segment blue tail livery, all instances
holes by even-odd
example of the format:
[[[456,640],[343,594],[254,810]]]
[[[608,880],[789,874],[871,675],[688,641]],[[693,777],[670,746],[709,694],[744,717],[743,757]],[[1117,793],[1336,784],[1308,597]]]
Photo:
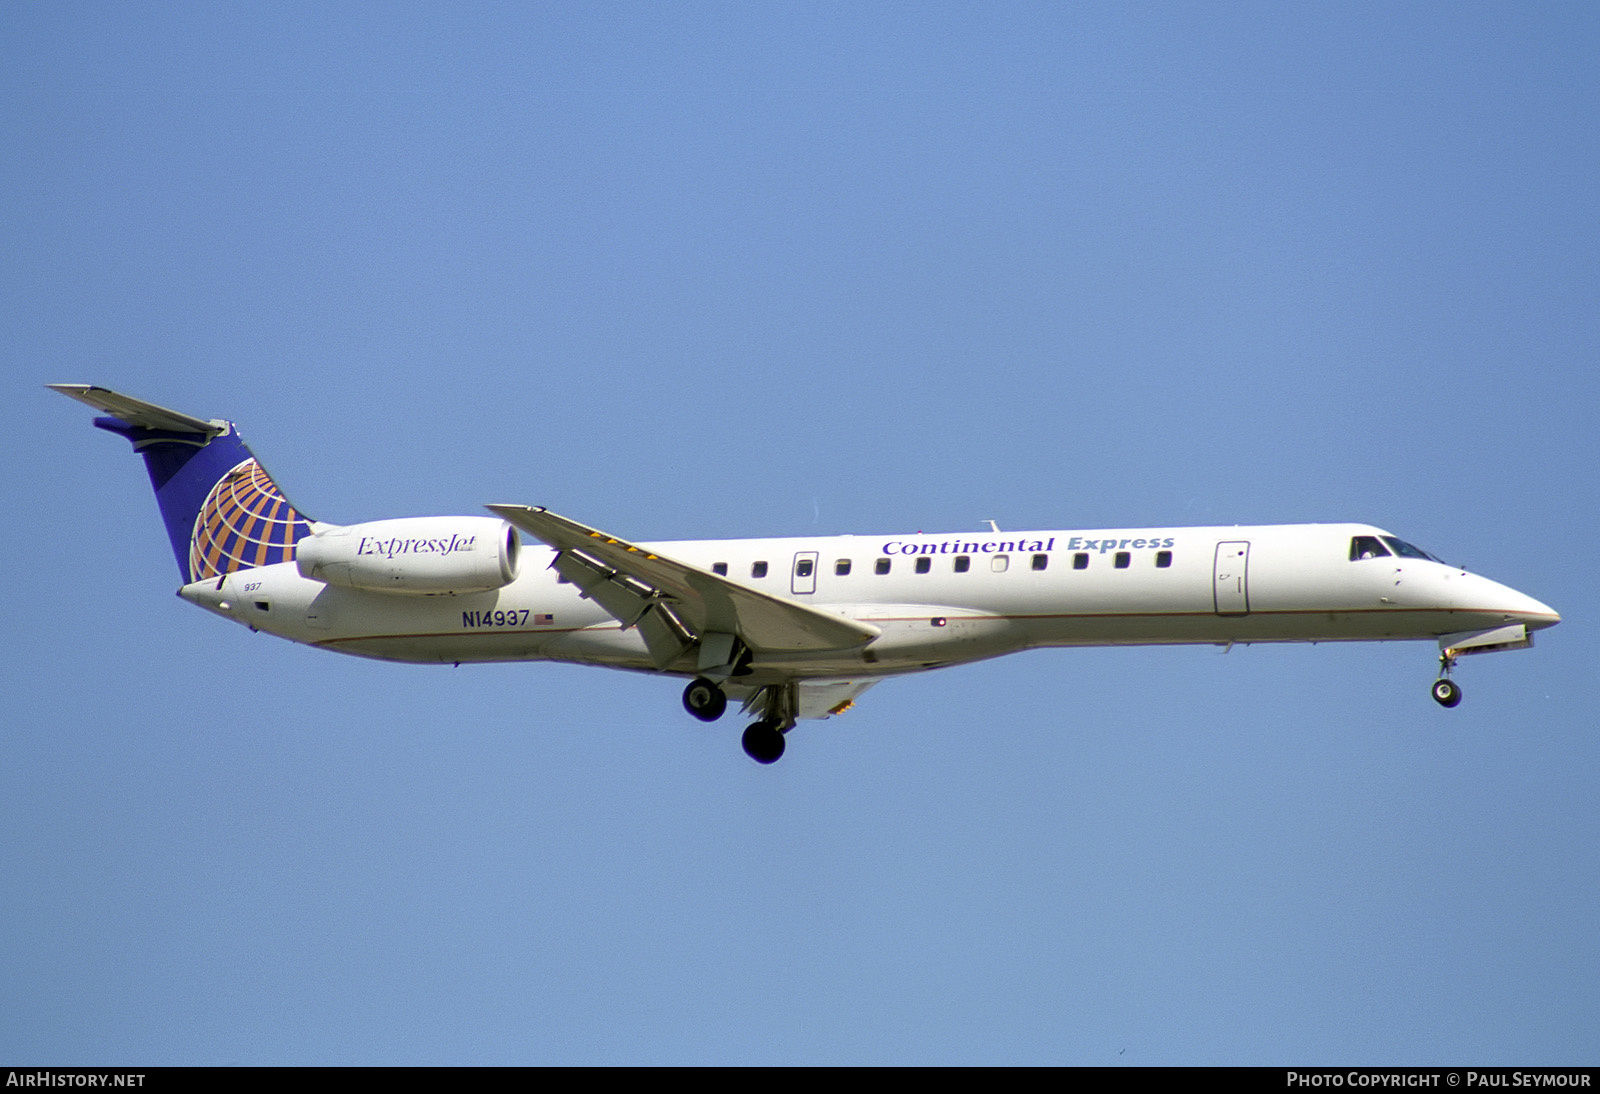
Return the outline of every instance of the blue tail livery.
[[[310,523],[293,508],[286,496],[256,460],[232,423],[218,420],[205,421],[92,385],[61,384],[50,387],[110,415],[93,421],[97,427],[127,438],[145,462],[184,584],[293,560],[297,541],[311,534]]]

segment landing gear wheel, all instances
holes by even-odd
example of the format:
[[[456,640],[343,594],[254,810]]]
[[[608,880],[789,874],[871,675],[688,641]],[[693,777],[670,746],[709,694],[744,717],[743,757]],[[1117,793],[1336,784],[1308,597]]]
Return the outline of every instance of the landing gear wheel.
[[[1452,708],[1458,705],[1462,698],[1462,690],[1451,680],[1442,678],[1435,681],[1431,689],[1432,697],[1443,707]]]
[[[751,758],[762,764],[772,764],[783,755],[785,748],[785,740],[783,735],[772,722],[758,721],[749,726],[743,734],[742,743],[744,749]]]
[[[720,687],[703,676],[691,682],[685,689],[682,700],[685,708],[691,715],[705,722],[715,721],[724,714],[727,704],[727,697]]]

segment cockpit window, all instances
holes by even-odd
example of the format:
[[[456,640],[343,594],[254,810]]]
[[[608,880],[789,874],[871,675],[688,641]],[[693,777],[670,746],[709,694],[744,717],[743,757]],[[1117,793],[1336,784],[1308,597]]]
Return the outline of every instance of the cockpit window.
[[[1437,562],[1441,561],[1423,550],[1392,536],[1383,536],[1383,541],[1399,556],[1409,558],[1418,558]]]
[[[1351,541],[1349,559],[1353,561],[1389,556],[1391,552],[1376,536],[1354,536]]]

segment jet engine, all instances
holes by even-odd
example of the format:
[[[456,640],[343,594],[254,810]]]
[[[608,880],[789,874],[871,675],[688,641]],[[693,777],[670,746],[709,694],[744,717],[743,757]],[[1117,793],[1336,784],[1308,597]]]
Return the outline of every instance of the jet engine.
[[[514,527],[504,520],[487,517],[428,517],[376,521],[351,526],[327,528],[297,542],[294,559],[301,576],[330,585],[386,593],[425,595],[477,593],[504,587],[517,577],[520,540]]]

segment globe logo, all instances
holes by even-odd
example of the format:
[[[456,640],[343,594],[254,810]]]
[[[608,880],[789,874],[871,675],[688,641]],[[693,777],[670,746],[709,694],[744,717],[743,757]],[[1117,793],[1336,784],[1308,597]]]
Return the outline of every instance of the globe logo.
[[[192,581],[199,581],[237,571],[293,560],[296,542],[311,533],[308,522],[299,515],[260,464],[253,457],[238,464],[218,481],[202,504],[191,537],[190,568]]]

